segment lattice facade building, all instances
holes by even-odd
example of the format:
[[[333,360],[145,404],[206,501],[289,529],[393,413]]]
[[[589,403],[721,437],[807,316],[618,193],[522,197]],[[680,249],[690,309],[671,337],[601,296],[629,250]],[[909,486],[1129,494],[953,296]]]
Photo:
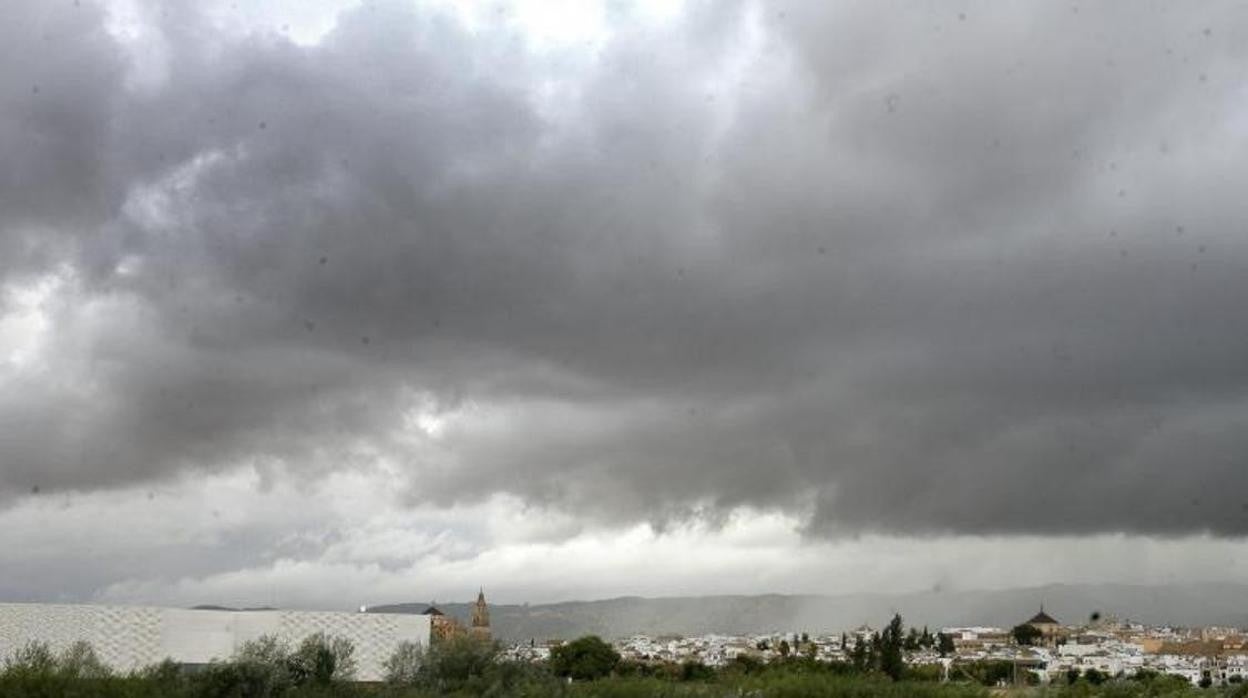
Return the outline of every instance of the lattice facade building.
[[[427,647],[431,637],[431,622],[428,616],[418,615],[265,610],[257,611],[200,610],[152,607],[53,604],[0,604],[0,658],[33,641],[41,642],[58,652],[81,640],[90,643],[103,663],[122,673],[170,659],[188,666],[229,659],[246,642],[268,635],[295,647],[307,636],[319,632],[347,639],[355,646],[356,680],[373,681],[384,679],[384,663],[404,640]]]

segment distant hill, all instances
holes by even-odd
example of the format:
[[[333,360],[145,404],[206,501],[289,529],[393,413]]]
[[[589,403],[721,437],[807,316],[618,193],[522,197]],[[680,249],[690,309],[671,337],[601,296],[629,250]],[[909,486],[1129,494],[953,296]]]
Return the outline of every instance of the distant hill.
[[[527,605],[491,605],[491,619],[495,636],[508,641],[572,638],[591,633],[613,639],[643,632],[650,635],[792,631],[816,633],[837,632],[867,623],[876,628],[885,624],[893,612],[901,612],[908,625],[939,627],[970,625],[1012,626],[1029,618],[1041,604],[1062,623],[1084,623],[1092,612],[1156,624],[1248,626],[1248,585],[1222,584],[1194,584],[1162,586],[1102,585],[1053,585],[1021,589],[982,591],[934,591],[906,594],[861,594],[830,596],[769,595],[648,598],[635,597]],[[370,613],[421,613],[429,603],[404,603],[368,607]],[[437,604],[442,611],[467,623],[472,609],[468,603]]]
[[[191,610],[204,610],[227,611],[233,612],[246,611],[269,611],[278,610],[269,606],[259,607],[236,608],[210,604],[204,604],[191,607]]]

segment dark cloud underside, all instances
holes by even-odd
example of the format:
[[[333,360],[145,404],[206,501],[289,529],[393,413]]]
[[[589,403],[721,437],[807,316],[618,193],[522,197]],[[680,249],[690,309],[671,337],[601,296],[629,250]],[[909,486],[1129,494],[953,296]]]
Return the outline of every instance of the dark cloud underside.
[[[596,52],[539,53],[500,26],[468,31],[452,19],[377,2],[346,12],[322,43],[300,47],[273,33],[226,34],[185,5],[149,13],[164,49],[137,53],[105,31],[106,13],[84,3],[18,3],[0,29],[0,272],[13,289],[52,283],[49,330],[35,363],[0,368],[0,486],[11,493],[101,488],[253,462],[297,478],[386,460],[400,464],[413,500],[471,501],[499,491],[607,521],[656,520],[748,504],[809,513],[812,532],[877,529],[911,532],[1248,532],[1248,273],[1248,231],[1240,189],[1248,179],[1245,10],[1231,3],[1076,6],[775,3],[687,7],[680,23],[661,28],[624,19]],[[474,416],[425,441],[410,428],[415,408]]]

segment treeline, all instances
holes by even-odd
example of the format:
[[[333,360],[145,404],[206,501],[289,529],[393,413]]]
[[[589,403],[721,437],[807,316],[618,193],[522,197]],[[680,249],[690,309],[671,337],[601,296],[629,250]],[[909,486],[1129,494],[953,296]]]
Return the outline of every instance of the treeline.
[[[795,642],[782,659],[766,663],[749,656],[739,657],[724,667],[712,668],[694,661],[679,663],[647,663],[624,660],[609,644],[592,635],[553,648],[550,661],[535,663],[501,660],[497,644],[464,637],[436,643],[429,648],[403,643],[385,663],[386,681],[372,684],[356,682],[354,648],[344,639],[317,634],[292,647],[268,637],[244,645],[232,659],[189,670],[168,662],[123,675],[110,671],[84,642],[55,654],[46,645],[30,644],[7,657],[0,672],[0,696],[7,698],[99,697],[104,698],[297,698],[324,697],[361,698],[430,698],[437,695],[470,698],[755,698],[884,697],[955,698],[990,695],[988,687],[1014,679],[1011,662],[958,662],[945,678],[939,665],[917,666],[904,663],[904,652],[941,642],[927,633],[905,633],[898,616],[879,634],[861,638],[847,662],[818,661],[807,638]],[[1248,687],[1198,690],[1179,677],[1145,674],[1135,678],[1071,676],[1059,686],[1010,689],[1015,696],[1210,696],[1248,698]]]
[[[847,637],[842,633],[841,645],[846,651],[849,663],[858,671],[878,671],[895,680],[901,679],[908,670],[904,660],[906,652],[922,650],[936,650],[942,658],[954,653],[953,638],[943,632],[933,636],[925,626],[921,633],[913,626],[907,633],[900,615],[896,613],[884,630],[867,636],[860,634],[855,634],[854,645],[850,647]]]
[[[345,639],[318,633],[307,637],[296,647],[289,647],[272,637],[264,637],[244,645],[233,658],[190,670],[169,660],[129,673],[119,674],[103,663],[89,643],[78,641],[60,653],[54,653],[46,644],[34,642],[18,649],[5,659],[0,677],[0,695],[4,698],[110,697],[139,698],[162,696],[194,698],[258,698],[283,696],[354,695],[350,690],[355,671],[354,646]]]

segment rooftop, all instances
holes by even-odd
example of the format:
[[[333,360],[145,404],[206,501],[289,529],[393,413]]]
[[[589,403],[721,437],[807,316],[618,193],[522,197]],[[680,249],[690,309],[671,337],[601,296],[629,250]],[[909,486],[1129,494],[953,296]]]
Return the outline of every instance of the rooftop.
[[[1059,624],[1057,620],[1053,618],[1049,615],[1042,609],[1026,623],[1033,625],[1038,624],[1052,624],[1056,625]]]

